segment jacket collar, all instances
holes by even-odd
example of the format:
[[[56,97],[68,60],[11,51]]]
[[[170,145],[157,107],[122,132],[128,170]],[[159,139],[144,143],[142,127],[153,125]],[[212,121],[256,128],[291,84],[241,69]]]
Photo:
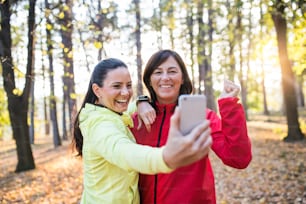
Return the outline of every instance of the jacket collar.
[[[125,126],[130,126],[128,127],[133,128],[134,124],[133,125],[133,121],[131,117],[128,113],[124,112],[125,113],[119,113],[112,110],[100,104],[91,104],[97,107],[102,108],[101,110],[104,110],[112,114],[118,115],[121,119],[124,122]]]
[[[154,103],[156,104],[157,111],[160,113],[161,113],[166,110],[166,112],[170,112],[173,113],[175,109],[175,108],[177,105],[177,103],[165,104],[161,104],[158,102]]]

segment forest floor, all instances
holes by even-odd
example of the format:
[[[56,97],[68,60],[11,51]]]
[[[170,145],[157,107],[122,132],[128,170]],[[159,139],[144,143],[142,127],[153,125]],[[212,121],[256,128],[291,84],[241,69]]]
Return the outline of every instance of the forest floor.
[[[295,143],[285,143],[282,140],[286,132],[286,127],[281,120],[274,121],[261,118],[256,118],[259,119],[248,122],[249,134],[252,141],[252,146],[253,158],[251,163],[245,170],[239,170],[224,166],[212,151],[210,155],[214,171],[215,177],[217,200],[217,204],[288,204],[306,204],[306,140]],[[36,166],[36,169],[20,173],[14,173],[16,162],[16,155],[15,146],[13,141],[0,142],[0,203],[4,204],[8,203],[55,204],[73,204],[78,202],[80,198],[82,190],[82,168],[80,159],[75,158],[71,150],[69,141],[64,141],[62,146],[55,148],[53,147],[51,137],[47,137],[37,138],[36,143],[32,148]]]

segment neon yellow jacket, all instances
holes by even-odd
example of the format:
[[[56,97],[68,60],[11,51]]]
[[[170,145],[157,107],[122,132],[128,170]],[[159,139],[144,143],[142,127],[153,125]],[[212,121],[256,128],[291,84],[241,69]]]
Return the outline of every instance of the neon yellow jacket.
[[[86,104],[80,113],[79,119],[80,127],[83,137],[83,154],[84,186],[81,203],[91,204],[110,203],[112,204],[123,203],[139,204],[138,179],[138,172],[147,174],[164,173],[168,173],[172,171],[164,162],[162,156],[162,148],[155,148],[136,144],[133,136],[126,124],[129,122],[131,126],[133,123],[129,115],[120,115],[108,109],[91,104]]]

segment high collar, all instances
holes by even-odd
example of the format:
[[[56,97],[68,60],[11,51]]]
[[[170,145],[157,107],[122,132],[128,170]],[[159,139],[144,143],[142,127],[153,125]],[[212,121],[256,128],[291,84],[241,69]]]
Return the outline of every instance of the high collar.
[[[121,116],[124,114],[122,113],[120,113],[110,109],[107,107],[101,104],[95,104],[97,103],[93,104],[93,105],[97,106],[108,109],[109,110]]]
[[[128,113],[124,112],[125,113],[119,113],[112,110],[100,104],[90,104],[94,106],[92,107],[98,107],[103,109],[100,110],[103,110],[115,115],[118,115],[124,123],[125,125],[131,127],[129,128],[133,128],[134,124],[133,125],[133,121],[131,117]]]
[[[161,104],[158,102],[155,103],[155,104],[158,112],[162,112],[166,110],[166,112],[170,112],[173,113],[175,109],[175,108],[177,105],[177,103],[165,104]]]

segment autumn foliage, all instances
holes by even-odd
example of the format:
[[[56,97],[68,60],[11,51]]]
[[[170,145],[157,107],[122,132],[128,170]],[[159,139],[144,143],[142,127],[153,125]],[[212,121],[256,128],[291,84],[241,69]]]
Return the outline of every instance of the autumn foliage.
[[[217,194],[217,204],[245,204],[286,203],[301,204],[306,203],[306,166],[305,162],[306,154],[306,141],[295,143],[286,143],[282,141],[283,135],[281,130],[277,124],[260,122],[249,122],[249,134],[252,140],[253,160],[247,169],[243,170],[238,170],[224,166],[218,158],[211,152],[211,158],[214,171]],[[68,204],[78,203],[82,190],[82,161],[74,157],[69,146],[70,142],[66,141],[63,145],[54,149],[52,143],[52,137],[44,137],[38,139],[36,144],[32,146],[37,169],[20,173],[14,173],[16,162],[16,153],[13,141],[1,142],[0,155],[1,160],[0,183],[0,203],[29,203],[33,204],[37,203]]]

